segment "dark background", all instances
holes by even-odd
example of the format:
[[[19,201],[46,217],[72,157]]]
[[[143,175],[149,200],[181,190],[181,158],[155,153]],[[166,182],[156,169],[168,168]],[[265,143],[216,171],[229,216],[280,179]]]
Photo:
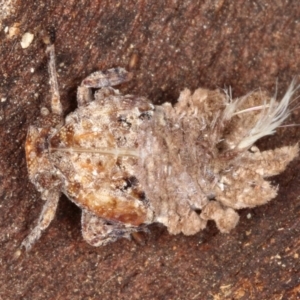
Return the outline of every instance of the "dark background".
[[[250,210],[242,210],[240,223],[229,235],[220,234],[212,222],[203,232],[193,236],[170,236],[165,228],[154,225],[150,226],[151,233],[144,236],[144,242],[121,240],[102,248],[94,248],[85,243],[81,235],[80,210],[63,196],[55,220],[29,253],[24,254],[18,250],[21,242],[33,227],[41,211],[43,203],[27,176],[24,146],[27,128],[39,114],[40,108],[50,103],[46,55],[42,37],[43,30],[51,27],[56,29],[56,48],[59,83],[64,110],[66,114],[76,107],[76,88],[84,77],[94,71],[119,66],[132,70],[135,76],[132,81],[121,86],[122,92],[145,96],[157,104],[167,101],[175,102],[182,88],[221,88],[231,86],[235,98],[257,88],[265,89],[273,95],[278,79],[278,95],[282,96],[294,76],[298,76],[300,68],[300,7],[298,1],[269,0],[263,1],[183,1],[101,1],[97,0],[57,1],[1,0],[0,18],[0,183],[0,299],[221,299],[300,299],[300,191],[299,158],[292,162],[284,173],[271,180],[280,186],[278,197],[266,205]],[[294,144],[300,140],[299,127],[279,128],[278,134],[261,140],[258,147],[265,149]],[[36,36],[28,48],[22,49],[19,42],[26,31]],[[300,124],[299,110],[294,110],[286,124]],[[16,32],[12,37],[12,27]]]

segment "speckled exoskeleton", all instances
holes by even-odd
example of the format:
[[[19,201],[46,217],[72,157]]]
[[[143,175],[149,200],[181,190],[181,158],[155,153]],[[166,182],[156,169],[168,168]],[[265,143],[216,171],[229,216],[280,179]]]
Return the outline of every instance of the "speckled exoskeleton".
[[[28,250],[54,219],[61,192],[82,209],[82,233],[85,240],[93,246],[99,246],[144,229],[147,224],[158,222],[166,226],[171,234],[183,233],[187,235],[195,234],[205,227],[208,220],[214,220],[221,232],[228,232],[237,225],[239,217],[236,210],[263,204],[276,196],[277,189],[264,179],[285,170],[286,165],[298,154],[298,144],[262,152],[253,145],[257,139],[272,133],[289,116],[289,102],[295,90],[293,83],[280,103],[261,92],[251,93],[242,98],[233,101],[228,93],[198,89],[193,93],[186,89],[181,93],[177,104],[173,107],[169,102],[156,107],[143,97],[121,94],[111,87],[131,79],[131,74],[121,68],[111,69],[105,72],[95,72],[82,81],[77,94],[78,108],[64,119],[59,94],[55,66],[54,45],[49,45],[46,50],[50,54],[49,67],[51,90],[51,111],[43,107],[36,123],[29,128],[25,147],[29,176],[45,203],[37,224],[21,244]],[[91,88],[98,88],[94,94]]]

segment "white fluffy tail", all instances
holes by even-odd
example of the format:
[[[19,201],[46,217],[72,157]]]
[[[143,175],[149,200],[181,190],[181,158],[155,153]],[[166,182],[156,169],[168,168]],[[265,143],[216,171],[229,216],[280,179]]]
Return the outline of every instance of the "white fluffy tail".
[[[262,105],[255,107],[250,108],[240,111],[236,111],[237,107],[240,106],[245,99],[248,95],[238,100],[233,102],[231,100],[226,109],[224,115],[225,119],[229,119],[235,115],[238,114],[256,110],[262,110],[258,120],[255,125],[248,133],[239,143],[237,146],[238,149],[243,149],[251,147],[257,140],[265,136],[273,134],[276,130],[284,121],[288,117],[290,113],[290,109],[289,108],[291,99],[296,90],[300,87],[298,86],[295,87],[295,80],[293,80],[284,96],[280,102],[276,102],[276,97],[272,97],[269,103],[265,101]]]

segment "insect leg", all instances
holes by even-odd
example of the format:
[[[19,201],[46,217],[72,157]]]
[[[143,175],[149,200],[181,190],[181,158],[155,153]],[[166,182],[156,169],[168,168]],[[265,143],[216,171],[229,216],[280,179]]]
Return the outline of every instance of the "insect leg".
[[[127,71],[123,68],[117,67],[119,68],[115,68],[104,71],[97,71],[93,73],[87,77],[83,80],[81,86],[92,88],[111,87],[128,81],[132,79],[132,73],[131,73]]]
[[[46,229],[49,226],[55,215],[59,200],[60,194],[60,192],[54,191],[49,191],[46,202],[44,205],[38,221],[38,223],[35,227],[30,233],[23,241],[21,245],[25,247],[26,251],[30,250],[33,244],[40,238],[42,231]]]
[[[113,242],[120,238],[130,238],[131,233],[142,230],[138,227],[127,227],[120,223],[115,222],[111,222],[101,218],[86,210],[82,210],[82,234],[85,241],[91,245],[96,247],[105,245],[111,242]]]
[[[62,115],[62,104],[61,106],[59,91],[57,77],[55,62],[55,55],[54,44],[51,44],[47,46],[47,48],[46,52],[49,53],[49,65],[48,65],[50,80],[51,91],[52,95],[51,100],[51,109],[54,114]]]
[[[84,79],[81,84],[78,88],[77,93],[77,98],[78,106],[84,106],[93,100],[91,89],[92,88],[111,87],[122,83],[131,80],[133,74],[129,72],[122,68],[114,68],[104,71],[97,71],[93,73]]]

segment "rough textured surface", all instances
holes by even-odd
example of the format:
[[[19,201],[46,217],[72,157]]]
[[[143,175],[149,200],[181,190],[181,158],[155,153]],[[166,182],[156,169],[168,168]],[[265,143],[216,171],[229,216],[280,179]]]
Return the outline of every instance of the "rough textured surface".
[[[214,220],[221,233],[228,233],[237,225],[239,217],[235,209],[250,208],[265,204],[276,196],[278,188],[266,179],[284,171],[289,163],[298,156],[299,149],[298,144],[261,152],[254,143],[265,136],[275,133],[295,108],[291,103],[297,88],[293,81],[282,99],[277,101],[261,92],[253,92],[234,100],[228,92],[199,88],[194,92],[184,88],[174,106],[169,102],[154,106],[147,98],[131,95],[122,95],[114,86],[126,82],[132,78],[132,74],[121,68],[97,71],[85,78],[77,90],[77,109],[63,118],[63,111],[60,99],[55,62],[54,44],[48,45],[51,105],[50,111],[45,107],[41,108],[41,114],[33,125],[29,127],[25,144],[25,150],[28,176],[45,202],[36,225],[21,244],[28,251],[50,225],[56,214],[59,201],[62,193],[82,210],[82,234],[86,242],[93,246],[102,246],[121,238],[130,238],[130,234],[144,230],[147,225],[157,222],[165,225],[171,234],[193,235],[206,227],[208,220]],[[92,88],[97,89],[93,94]]]
[[[27,128],[38,115],[41,107],[49,103],[48,90],[47,59],[44,46],[39,34],[44,27],[53,26],[57,31],[56,47],[59,70],[59,79],[64,111],[68,113],[75,107],[76,89],[81,80],[93,71],[119,66],[132,69],[136,78],[122,86],[122,92],[146,96],[155,103],[175,100],[184,86],[193,90],[198,87],[210,88],[232,86],[234,96],[240,96],[258,87],[274,93],[276,78],[281,97],[294,76],[299,74],[300,54],[299,6],[296,1],[239,2],[215,1],[171,1],[155,4],[151,1],[78,1],[61,4],[57,1],[36,3],[23,1],[10,8],[8,15],[1,15],[0,117],[1,125],[0,178],[1,212],[0,216],[1,298],[6,299],[154,299],[255,299],[259,298],[278,299],[297,299],[300,293],[299,232],[300,225],[299,186],[299,159],[294,161],[283,174],[274,178],[273,182],[280,185],[278,197],[268,204],[255,209],[242,211],[239,225],[228,235],[220,234],[212,223],[203,233],[190,237],[169,235],[165,229],[152,225],[144,245],[125,240],[100,248],[93,248],[83,241],[80,232],[80,211],[63,197],[58,209],[58,215],[51,226],[28,255],[20,254],[18,247],[39,214],[43,204],[38,194],[28,180],[24,152],[24,144]],[[277,135],[266,138],[260,142],[259,149],[267,149],[296,143],[300,137],[299,127],[281,128]],[[20,43],[22,35],[27,32],[34,33],[34,39],[27,49],[22,49]],[[299,111],[294,111],[287,123],[300,123]]]
[[[273,176],[284,170],[287,164],[298,156],[298,145],[260,152],[258,148],[251,146],[258,138],[270,133],[270,128],[280,124],[289,115],[280,110],[285,107],[284,100],[290,99],[290,92],[294,89],[292,84],[280,104],[263,93],[256,92],[247,94],[239,99],[233,99],[227,94],[218,90],[211,91],[201,88],[192,93],[187,88],[181,93],[177,103],[173,107],[169,102],[155,108],[153,115],[141,125],[139,132],[139,157],[136,169],[136,176],[144,190],[154,214],[154,220],[167,226],[169,232],[173,234],[183,233],[187,235],[195,234],[206,227],[206,220],[214,220],[219,230],[227,233],[237,225],[238,216],[233,209],[238,209],[258,206],[266,203],[277,195],[276,189],[266,178]],[[252,110],[263,104],[270,108],[261,110]]]

